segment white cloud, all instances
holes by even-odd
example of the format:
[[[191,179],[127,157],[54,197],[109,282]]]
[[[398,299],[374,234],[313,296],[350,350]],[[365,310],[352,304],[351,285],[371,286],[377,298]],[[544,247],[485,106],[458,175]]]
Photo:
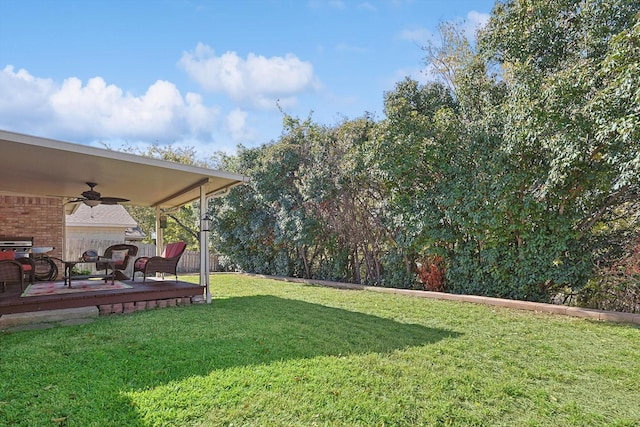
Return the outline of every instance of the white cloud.
[[[490,18],[489,14],[482,13],[475,11],[471,11],[467,13],[466,18],[455,19],[452,22],[457,24],[462,32],[471,42],[475,43],[476,35],[477,30],[485,26]],[[398,35],[400,39],[413,42],[420,46],[426,46],[430,44],[433,44],[437,46],[441,43],[440,35],[420,26],[419,28],[405,29]]]
[[[463,30],[469,40],[475,40],[477,30],[485,26],[490,18],[490,14],[482,13],[475,11],[469,11],[463,25]]]
[[[239,109],[234,109],[226,116],[225,120],[227,129],[232,138],[235,142],[239,142],[247,140],[252,140],[257,136],[248,130],[247,121],[248,113]]]
[[[333,9],[341,10],[345,10],[347,7],[343,0],[310,0],[307,2],[307,6],[312,9],[328,8]]]
[[[221,114],[219,107],[209,107],[205,106],[201,95],[199,94],[188,92],[185,98],[187,103],[184,112],[192,134],[195,135],[205,135],[208,133],[218,120],[218,118]]]
[[[345,5],[344,1],[340,0],[329,0],[328,3],[328,5],[332,8],[343,10],[346,9],[346,5]]]
[[[355,45],[351,45],[344,43],[338,43],[340,44],[336,45],[336,49],[338,52],[347,53],[353,53],[358,54],[367,52],[367,49]]]
[[[7,66],[0,73],[0,128],[31,133],[44,134],[48,136],[78,139],[83,141],[100,139],[104,140],[117,139],[129,140],[168,141],[194,136],[211,136],[221,124],[219,110],[205,105],[201,96],[188,92],[184,98],[173,83],[159,80],[152,84],[142,96],[135,96],[112,84],[107,84],[102,77],[91,78],[84,84],[79,78],[71,77],[59,85],[51,80],[34,77],[25,70],[14,71],[13,67]]]
[[[421,84],[426,84],[432,81],[436,78],[432,71],[432,66],[427,64],[426,68],[413,67],[407,68],[398,69],[388,83],[388,87],[395,87],[396,83],[403,81],[407,77],[411,78]]]
[[[472,23],[477,27],[482,27],[487,24],[490,18],[490,14],[477,12],[478,11],[470,11],[467,15],[467,20],[471,23]]]
[[[372,12],[376,12],[378,11],[377,7],[370,2],[368,1],[364,1],[358,5],[358,9],[367,11]]]
[[[0,71],[0,128],[7,129],[12,128],[16,129],[27,128],[38,130],[41,122],[50,122],[53,113],[48,102],[49,97],[56,89],[54,82],[49,79],[36,78],[23,69],[15,72],[13,67],[9,65]]]
[[[424,28],[416,28],[412,29],[406,29],[401,32],[399,36],[403,40],[407,40],[415,43],[419,46],[424,46],[429,44],[433,42],[435,37],[434,33]]]
[[[185,52],[178,64],[184,69],[191,79],[198,83],[203,89],[212,92],[221,92],[226,94],[237,103],[263,109],[276,109],[276,101],[285,99],[288,104],[295,104],[297,95],[318,88],[318,83],[314,77],[313,66],[308,62],[302,61],[294,55],[288,54],[283,57],[274,57],[268,58],[250,53],[246,59],[240,58],[236,52],[227,52],[217,57],[212,48],[199,42],[194,52]]]

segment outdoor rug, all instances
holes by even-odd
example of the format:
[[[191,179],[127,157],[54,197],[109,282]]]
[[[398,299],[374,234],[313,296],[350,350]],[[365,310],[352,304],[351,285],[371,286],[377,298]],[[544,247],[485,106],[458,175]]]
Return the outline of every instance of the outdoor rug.
[[[51,295],[75,293],[79,292],[102,291],[125,289],[133,288],[132,286],[116,280],[112,285],[110,280],[106,282],[102,279],[96,279],[92,280],[80,280],[72,281],[72,287],[70,288],[65,285],[63,281],[53,282],[36,282],[28,286],[21,296],[26,297]]]

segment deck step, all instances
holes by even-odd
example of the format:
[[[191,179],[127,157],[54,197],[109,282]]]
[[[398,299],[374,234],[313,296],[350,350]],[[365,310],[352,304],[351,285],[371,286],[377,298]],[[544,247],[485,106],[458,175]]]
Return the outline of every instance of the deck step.
[[[82,319],[89,319],[98,317],[99,313],[98,307],[94,306],[85,307],[62,309],[38,311],[34,312],[6,314],[0,316],[0,329],[6,329],[22,325],[30,325],[52,323],[59,323]]]

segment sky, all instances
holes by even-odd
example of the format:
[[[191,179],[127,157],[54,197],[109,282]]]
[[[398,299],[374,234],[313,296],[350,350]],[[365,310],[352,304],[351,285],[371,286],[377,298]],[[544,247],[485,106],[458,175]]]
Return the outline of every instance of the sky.
[[[0,129],[105,148],[146,147],[155,144],[194,148],[199,158],[204,160],[219,151],[234,155],[238,146],[254,147],[277,140],[282,134],[283,114],[330,126],[368,113],[382,120],[384,94],[407,76],[424,83],[428,80],[424,48],[429,42],[438,43],[438,25],[443,22],[457,21],[470,35],[488,20],[494,0],[85,0],[0,0]]]

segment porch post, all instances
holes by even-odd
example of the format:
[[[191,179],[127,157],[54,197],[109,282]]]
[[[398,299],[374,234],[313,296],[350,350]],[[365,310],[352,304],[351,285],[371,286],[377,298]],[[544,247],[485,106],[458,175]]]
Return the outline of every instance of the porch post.
[[[200,186],[200,191],[200,254],[200,285],[205,287],[205,295],[206,303],[211,303],[212,301],[210,289],[209,270],[209,248],[208,244],[209,228],[209,222],[206,216],[208,207],[207,204],[207,200],[204,186]]]
[[[162,253],[163,243],[163,230],[161,226],[161,210],[159,206],[155,206],[155,217],[156,239],[156,244],[155,255],[159,257]],[[162,273],[155,272],[155,277],[157,278],[162,277]]]
[[[161,215],[159,206],[155,206],[155,217],[156,239],[156,256],[160,256],[162,252],[163,244],[163,231],[161,227],[160,219]]]

